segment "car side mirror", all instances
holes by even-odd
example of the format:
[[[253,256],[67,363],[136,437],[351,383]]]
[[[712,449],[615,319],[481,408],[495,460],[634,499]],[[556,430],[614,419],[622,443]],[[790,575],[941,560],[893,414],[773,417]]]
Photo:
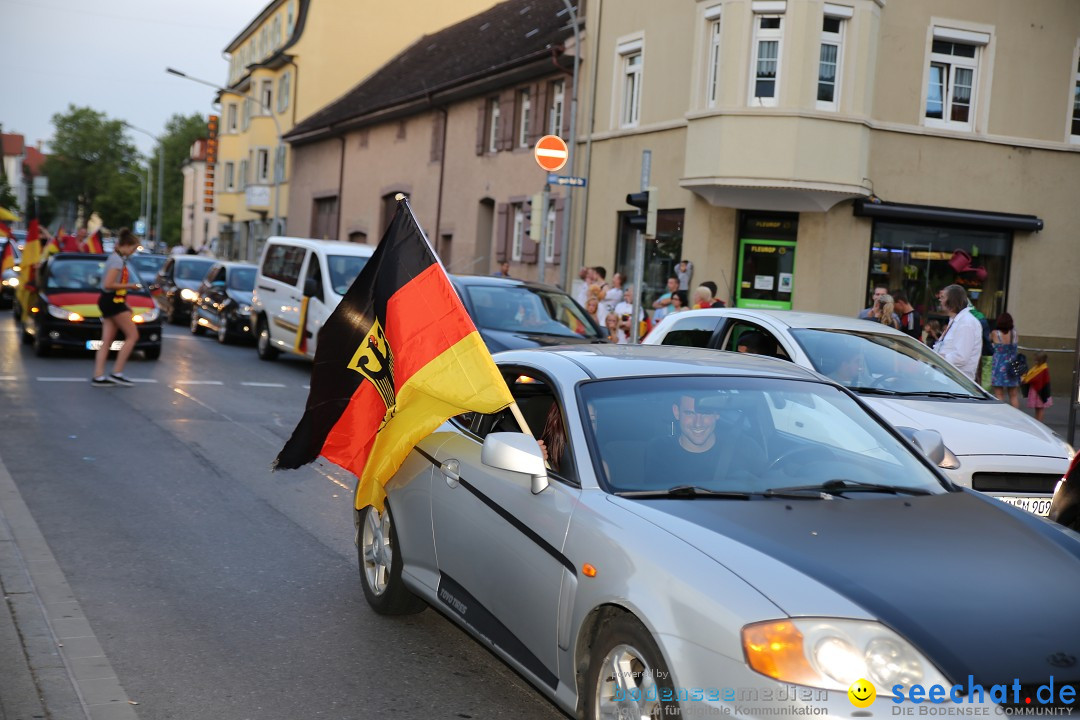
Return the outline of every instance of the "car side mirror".
[[[319,295],[319,285],[315,278],[308,278],[305,280],[303,292],[304,296],[313,297]]]
[[[548,487],[549,481],[546,467],[541,450],[535,438],[524,433],[510,432],[496,432],[486,436],[482,449],[481,458],[482,463],[497,469],[531,475],[531,490],[533,494],[539,494]]]
[[[940,465],[945,458],[946,450],[941,434],[937,430],[927,429],[918,429],[907,427],[896,427],[900,432],[920,450],[920,452],[936,465]]]

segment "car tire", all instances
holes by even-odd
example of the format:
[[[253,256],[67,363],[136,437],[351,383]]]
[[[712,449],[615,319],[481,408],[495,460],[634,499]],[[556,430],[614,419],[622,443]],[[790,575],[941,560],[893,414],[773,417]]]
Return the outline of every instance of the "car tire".
[[[358,512],[357,544],[359,572],[365,597],[369,605],[379,614],[388,615],[414,614],[423,611],[427,606],[423,600],[415,595],[405,586],[401,576],[403,563],[392,513],[388,504],[381,514],[371,505]]]
[[[681,716],[670,672],[650,632],[632,615],[626,613],[607,618],[592,645],[585,681],[585,719],[590,720],[612,717],[656,717]],[[615,699],[620,688],[624,699]]]
[[[147,360],[159,360],[161,353],[161,346],[155,346],[144,350],[144,355]]]
[[[190,316],[189,328],[192,334],[198,336],[202,335],[204,333],[204,329],[198,322],[198,313],[193,309]]]
[[[229,340],[229,337],[227,329],[227,320],[224,318],[220,318],[216,335],[217,341],[221,344],[228,344]]]
[[[51,351],[51,344],[46,341],[44,329],[38,326],[32,340],[34,354],[38,357],[46,357],[50,355]]]
[[[260,359],[268,361],[276,360],[280,353],[272,344],[267,323],[265,317],[259,317],[256,336],[257,354]]]

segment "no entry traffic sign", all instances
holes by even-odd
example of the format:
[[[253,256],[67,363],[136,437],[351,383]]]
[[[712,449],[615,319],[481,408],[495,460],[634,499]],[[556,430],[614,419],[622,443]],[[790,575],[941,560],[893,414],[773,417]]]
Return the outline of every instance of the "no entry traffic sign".
[[[568,148],[566,142],[560,137],[553,135],[546,135],[539,139],[534,149],[534,157],[541,168],[549,172],[555,172],[559,170],[566,164],[568,156]]]

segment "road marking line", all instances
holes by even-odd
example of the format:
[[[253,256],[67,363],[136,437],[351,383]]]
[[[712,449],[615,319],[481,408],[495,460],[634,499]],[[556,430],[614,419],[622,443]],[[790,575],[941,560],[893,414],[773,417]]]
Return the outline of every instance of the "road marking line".
[[[89,378],[83,377],[40,377],[40,376],[35,379],[42,382],[89,382]]]
[[[176,382],[177,385],[213,385],[220,386],[224,384],[222,381],[213,381],[191,380],[181,380]]]
[[[155,379],[147,378],[128,378],[130,381],[138,383],[155,383],[159,382]]]
[[[0,381],[16,381],[20,379],[15,376],[0,376]]]
[[[287,385],[280,383],[248,382],[241,382],[242,386],[256,387],[275,388],[285,388]]]

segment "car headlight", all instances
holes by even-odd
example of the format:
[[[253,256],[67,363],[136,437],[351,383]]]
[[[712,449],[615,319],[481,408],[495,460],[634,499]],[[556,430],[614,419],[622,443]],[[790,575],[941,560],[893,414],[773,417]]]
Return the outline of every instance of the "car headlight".
[[[159,313],[159,309],[155,307],[147,311],[133,316],[133,321],[138,324],[142,324],[152,322],[158,319]]]
[[[878,695],[890,695],[892,686],[920,684],[925,687],[936,684],[947,686],[948,682],[932,663],[908,642],[890,629],[874,621],[824,618],[798,618],[754,623],[742,628],[742,640],[747,662],[755,671],[779,681],[830,690],[847,691],[851,684],[860,679],[871,680],[879,690]]]
[[[250,314],[252,309],[250,305],[241,303],[242,304],[238,304],[237,310],[237,314],[246,316]]]
[[[183,288],[180,292],[181,299],[191,302],[197,300],[199,296],[197,292],[187,288]]]
[[[62,307],[50,304],[47,307],[48,312],[51,316],[71,322],[80,322],[84,320],[83,316],[77,312],[73,312]]]
[[[19,277],[10,277],[12,278],[7,278],[3,280],[3,284],[10,287],[14,288],[19,285]]]

